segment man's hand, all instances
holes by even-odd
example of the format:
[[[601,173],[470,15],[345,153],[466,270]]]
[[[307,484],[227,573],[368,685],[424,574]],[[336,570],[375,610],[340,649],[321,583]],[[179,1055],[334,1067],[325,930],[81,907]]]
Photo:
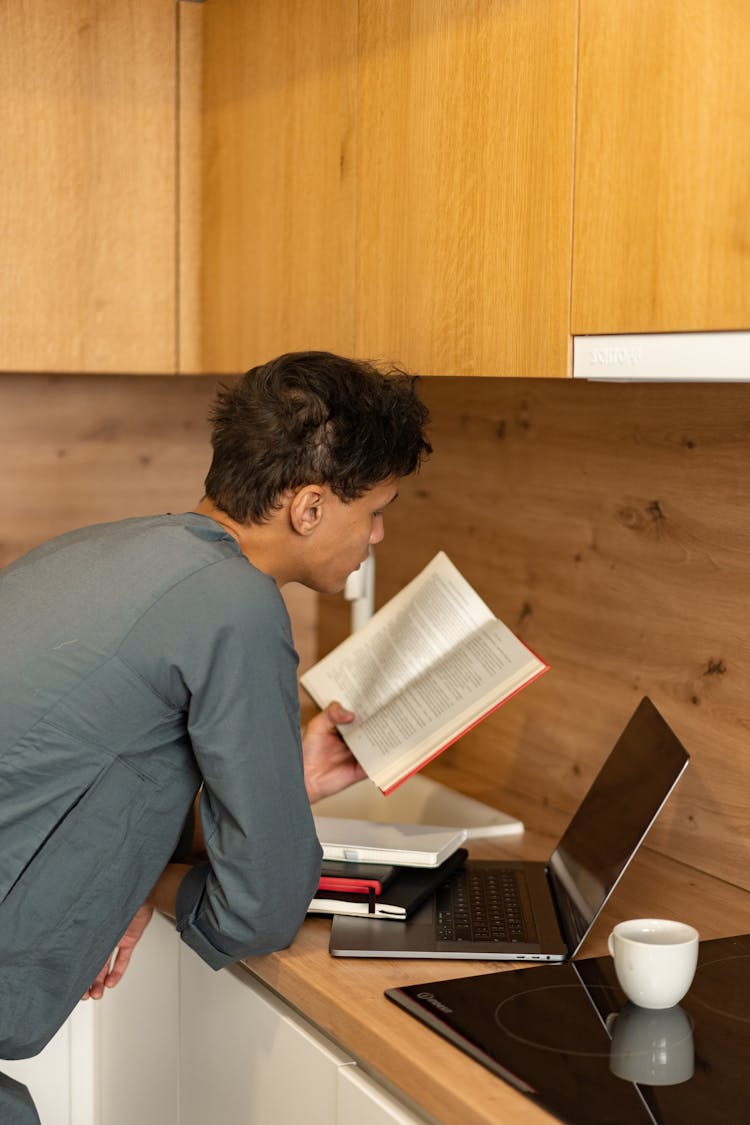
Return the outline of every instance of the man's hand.
[[[311,803],[336,793],[365,777],[365,772],[348,749],[336,729],[336,725],[352,722],[355,714],[345,709],[335,700],[322,712],[310,720],[302,735],[302,742],[305,782],[308,797]]]
[[[81,999],[86,1000],[90,998],[99,999],[103,996],[105,987],[112,988],[120,981],[128,966],[134,947],[140,939],[153,914],[154,907],[146,902],[137,912],[113,953],[90,987]]]

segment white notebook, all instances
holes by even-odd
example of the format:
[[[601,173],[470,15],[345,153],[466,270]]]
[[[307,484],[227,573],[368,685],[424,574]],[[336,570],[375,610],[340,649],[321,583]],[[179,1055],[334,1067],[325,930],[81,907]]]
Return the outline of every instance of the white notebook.
[[[326,859],[381,863],[405,866],[436,867],[456,851],[464,842],[467,834],[465,829],[445,828],[439,826],[418,824],[395,824],[348,818],[315,816],[316,831]]]

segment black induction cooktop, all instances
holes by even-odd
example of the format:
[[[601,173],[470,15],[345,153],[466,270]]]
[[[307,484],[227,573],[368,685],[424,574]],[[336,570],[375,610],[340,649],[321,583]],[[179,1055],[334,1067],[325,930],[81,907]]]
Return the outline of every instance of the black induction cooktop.
[[[610,957],[480,975],[387,990],[386,996],[564,1122],[574,1125],[633,1125],[640,1122],[661,1125],[750,1125],[750,935],[701,942],[697,972],[690,990],[679,1006],[664,1011],[648,1011],[629,1003],[618,986]]]

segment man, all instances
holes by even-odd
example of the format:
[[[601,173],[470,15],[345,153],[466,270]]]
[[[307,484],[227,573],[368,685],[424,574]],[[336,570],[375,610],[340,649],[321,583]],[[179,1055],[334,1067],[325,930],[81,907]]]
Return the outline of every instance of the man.
[[[294,580],[320,592],[335,593],[383,535],[383,512],[396,497],[399,478],[416,471],[430,448],[424,434],[427,416],[412,379],[323,352],[288,354],[254,369],[218,395],[212,416],[213,458],[201,502],[193,512],[127,520],[73,531],[34,550],[0,573],[0,698],[4,720],[0,734],[0,1059],[37,1054],[83,995],[97,996],[118,981],[155,905],[175,915],[183,940],[213,967],[289,945],[299,927],[318,881],[321,855],[309,804],[358,780],[363,774],[334,729],[354,717],[335,703],[313,719],[300,739],[296,655],[279,586]],[[190,864],[190,812],[199,789],[205,861]]]

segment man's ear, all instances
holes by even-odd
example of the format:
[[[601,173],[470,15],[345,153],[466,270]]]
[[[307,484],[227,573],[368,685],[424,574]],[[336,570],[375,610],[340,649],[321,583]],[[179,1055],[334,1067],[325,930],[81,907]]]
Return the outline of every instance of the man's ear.
[[[317,485],[304,485],[298,489],[292,498],[289,510],[290,520],[294,530],[303,535],[307,536],[313,533],[319,525],[323,517],[325,498],[325,490],[323,486]]]

